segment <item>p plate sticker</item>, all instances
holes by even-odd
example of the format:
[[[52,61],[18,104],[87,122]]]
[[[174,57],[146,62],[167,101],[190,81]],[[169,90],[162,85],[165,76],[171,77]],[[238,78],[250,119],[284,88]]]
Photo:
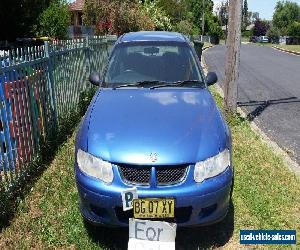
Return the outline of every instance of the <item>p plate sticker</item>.
[[[121,195],[122,194],[123,211],[131,210],[133,207],[133,200],[138,198],[137,189],[138,188],[131,188],[123,191],[122,191]]]

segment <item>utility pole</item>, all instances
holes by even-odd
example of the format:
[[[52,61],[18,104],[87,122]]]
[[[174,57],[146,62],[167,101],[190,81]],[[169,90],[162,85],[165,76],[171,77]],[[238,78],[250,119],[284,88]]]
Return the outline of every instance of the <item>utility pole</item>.
[[[225,12],[225,17],[226,25],[225,40],[225,44],[227,44],[228,29],[228,24],[229,12],[228,14],[229,10],[229,5],[228,0],[227,1],[225,5],[225,9],[226,7]]]
[[[204,35],[205,21],[205,0],[202,0],[202,10],[203,8],[202,13],[202,39],[201,39],[203,43]]]
[[[235,113],[237,109],[237,96],[238,90],[237,92],[238,87],[237,83],[239,75],[240,54],[241,38],[241,24],[242,0],[229,0],[229,21],[228,26],[227,47],[225,73],[224,92],[225,110],[228,112]]]

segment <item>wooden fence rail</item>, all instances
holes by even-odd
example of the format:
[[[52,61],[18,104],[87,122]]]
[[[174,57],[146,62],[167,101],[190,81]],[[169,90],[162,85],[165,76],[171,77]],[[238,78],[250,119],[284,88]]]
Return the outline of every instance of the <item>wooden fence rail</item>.
[[[29,163],[39,157],[41,142],[47,140],[47,136],[55,131],[60,124],[70,113],[77,110],[80,94],[92,86],[87,80],[90,71],[103,71],[105,62],[116,39],[113,35],[106,37],[99,37],[48,42],[41,46],[21,48],[6,52],[0,58],[0,183],[7,191],[26,170]]]

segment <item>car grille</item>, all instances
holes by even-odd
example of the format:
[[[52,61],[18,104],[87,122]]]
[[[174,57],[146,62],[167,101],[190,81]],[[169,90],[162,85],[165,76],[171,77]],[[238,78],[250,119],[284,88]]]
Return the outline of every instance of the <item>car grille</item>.
[[[156,171],[156,173],[157,183],[160,185],[166,185],[175,184],[181,182],[184,178],[186,173],[187,167],[185,166],[181,166],[179,167],[158,168]]]
[[[181,165],[179,166],[155,166],[155,171],[157,185],[173,185],[182,182],[186,175],[188,167],[187,165]],[[119,168],[120,173],[123,180],[128,183],[142,185],[149,185],[151,177],[151,167],[147,166],[143,167],[130,165],[120,165]]]
[[[150,183],[151,169],[151,167],[142,168],[132,167],[131,167],[127,165],[123,166],[120,166],[119,169],[120,169],[121,175],[124,181],[134,184],[137,184],[146,185]]]

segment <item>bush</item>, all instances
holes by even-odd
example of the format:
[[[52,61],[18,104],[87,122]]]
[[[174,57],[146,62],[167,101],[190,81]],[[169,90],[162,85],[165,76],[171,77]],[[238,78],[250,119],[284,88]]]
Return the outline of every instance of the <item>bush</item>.
[[[154,23],[146,12],[140,4],[136,1],[132,1],[126,0],[122,1],[116,0],[113,1],[109,0],[90,0],[85,2],[83,17],[84,21],[88,25],[96,25],[96,34],[101,35],[108,34],[112,33],[120,35],[124,33],[132,31],[145,30],[152,30],[156,27]]]
[[[113,28],[114,32],[118,34],[118,35],[132,31],[147,30],[153,30],[155,27],[155,25],[147,15],[145,15],[138,4],[132,3],[122,2],[115,5],[115,14],[112,24],[113,22]]]
[[[187,20],[183,20],[181,21],[176,25],[175,30],[176,31],[186,35],[192,35],[193,33],[193,24],[191,23]]]
[[[272,26],[274,27],[272,27],[268,30],[266,34],[270,39],[272,43],[278,43],[279,41],[280,34],[280,30],[276,27]]]
[[[252,31],[243,31],[242,33],[242,37],[248,37],[248,39],[251,35],[252,37]]]
[[[145,14],[145,15],[149,16],[149,17],[154,24],[155,26],[155,30],[164,30],[168,31],[172,30],[171,20],[170,19],[161,7],[159,7],[157,1],[155,1],[145,0],[144,2],[140,1],[140,5],[141,5]]]
[[[79,107],[79,115],[82,116],[84,115],[92,99],[96,92],[97,88],[93,86],[90,88],[88,88],[80,93],[79,100],[78,109]]]
[[[60,0],[56,1],[53,0],[48,8],[41,13],[38,19],[38,24],[35,29],[36,29],[36,35],[39,36],[45,36],[62,39],[66,38],[67,34],[67,29],[70,24],[71,16],[68,6],[68,5],[64,0]]]
[[[208,18],[208,35],[213,37],[217,39],[217,40],[223,38],[224,36],[224,34],[220,25],[219,24],[217,19],[216,18],[216,17],[211,16],[213,17]]]
[[[270,27],[270,25],[267,21],[257,20],[256,20],[254,24],[255,25],[253,29],[253,35],[256,36],[265,36]]]
[[[197,35],[201,34],[201,32],[200,28],[194,25],[192,29],[193,31],[192,30],[192,35]]]

